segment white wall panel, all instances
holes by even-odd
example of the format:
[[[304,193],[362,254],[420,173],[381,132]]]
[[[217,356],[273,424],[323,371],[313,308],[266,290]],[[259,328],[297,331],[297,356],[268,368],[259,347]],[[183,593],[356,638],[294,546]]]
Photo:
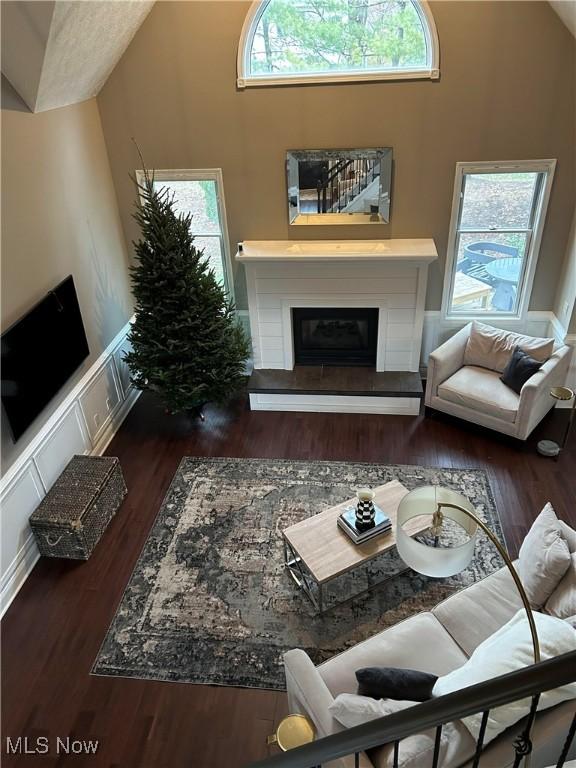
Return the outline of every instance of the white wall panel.
[[[126,352],[132,351],[132,346],[128,340],[125,340],[115,351],[113,356],[119,383],[121,388],[121,394],[126,396],[131,388],[130,373],[128,365],[125,363],[123,358]]]
[[[55,426],[34,456],[34,460],[45,489],[49,490],[70,459],[76,454],[84,454],[90,451],[91,445],[87,435],[82,413],[78,404],[76,402]]]
[[[111,358],[90,383],[80,399],[80,403],[83,411],[90,437],[93,441],[97,440],[99,433],[105,426],[120,402],[121,396],[115,374],[114,365]]]
[[[122,350],[128,347],[126,336],[131,325],[127,324],[66,398],[23,453],[5,474],[0,483],[0,524],[1,546],[0,606],[3,614],[33,567],[39,555],[28,522],[30,516],[67,463],[74,454],[102,454],[140,393],[132,387],[121,387],[116,369]],[[105,423],[98,428],[93,419],[94,429],[89,433],[81,405],[82,401],[88,415],[98,413]]]
[[[1,547],[0,551],[2,572],[1,583],[2,608],[5,609],[5,599],[17,573],[21,560],[25,555],[27,549],[32,549],[30,539],[32,533],[28,523],[28,519],[44,495],[43,485],[33,464],[30,460],[2,493],[1,506]],[[37,550],[32,552],[32,558],[35,563],[38,554]]]

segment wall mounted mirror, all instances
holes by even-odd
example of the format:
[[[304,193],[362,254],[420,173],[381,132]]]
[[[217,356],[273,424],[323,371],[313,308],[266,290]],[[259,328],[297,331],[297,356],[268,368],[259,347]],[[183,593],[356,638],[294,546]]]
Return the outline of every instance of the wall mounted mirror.
[[[372,148],[348,150],[331,149],[327,150],[288,150],[286,161],[289,222],[296,225],[367,224],[388,223],[390,216],[392,158],[392,148]]]

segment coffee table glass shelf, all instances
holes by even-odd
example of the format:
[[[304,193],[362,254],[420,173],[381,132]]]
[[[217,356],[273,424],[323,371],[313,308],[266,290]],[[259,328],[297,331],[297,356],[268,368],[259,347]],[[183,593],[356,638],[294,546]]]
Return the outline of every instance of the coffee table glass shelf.
[[[392,529],[389,533],[377,536],[358,546],[339,528],[337,521],[340,514],[348,507],[355,506],[358,499],[352,498],[289,527],[283,531],[285,567],[297,585],[302,589],[318,612],[323,613],[326,609],[324,591],[328,583],[347,573],[356,570],[370,561],[396,548],[396,516],[399,503],[409,491],[399,482],[394,480],[375,489],[374,503],[391,519]],[[407,523],[404,529],[411,537],[424,533],[430,529],[430,518],[414,518]],[[364,594],[364,590],[355,594],[354,598]],[[384,578],[379,583],[388,579]]]

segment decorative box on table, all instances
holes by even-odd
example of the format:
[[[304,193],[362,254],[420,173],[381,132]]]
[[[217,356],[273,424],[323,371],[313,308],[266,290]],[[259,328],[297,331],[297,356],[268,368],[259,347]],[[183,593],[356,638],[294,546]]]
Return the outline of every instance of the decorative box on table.
[[[42,556],[87,560],[110,521],[123,501],[127,491],[119,461],[114,457],[93,457],[77,455],[73,457],[30,518],[30,524]]]

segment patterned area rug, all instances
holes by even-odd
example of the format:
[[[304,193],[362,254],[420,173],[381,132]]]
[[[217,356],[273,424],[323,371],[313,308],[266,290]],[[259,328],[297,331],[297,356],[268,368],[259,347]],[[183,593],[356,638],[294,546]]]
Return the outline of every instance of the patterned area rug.
[[[394,577],[319,617],[283,567],[282,529],[354,495],[360,485],[375,487],[396,478],[410,490],[421,485],[442,485],[466,494],[480,515],[502,539],[500,522],[484,470],[435,469],[416,466],[387,466],[360,463],[304,462],[269,460],[184,458],[170,487],[94,665],[94,674],[186,682],[277,689],[284,689],[282,655],[288,648],[304,647],[316,664],[414,613],[432,608],[437,602],[501,567],[493,546],[479,535],[474,560],[469,568],[451,579],[430,579],[409,571],[398,574],[403,565],[394,551],[373,561],[365,571],[343,576],[334,584],[339,596],[360,592],[362,588],[389,575]]]

